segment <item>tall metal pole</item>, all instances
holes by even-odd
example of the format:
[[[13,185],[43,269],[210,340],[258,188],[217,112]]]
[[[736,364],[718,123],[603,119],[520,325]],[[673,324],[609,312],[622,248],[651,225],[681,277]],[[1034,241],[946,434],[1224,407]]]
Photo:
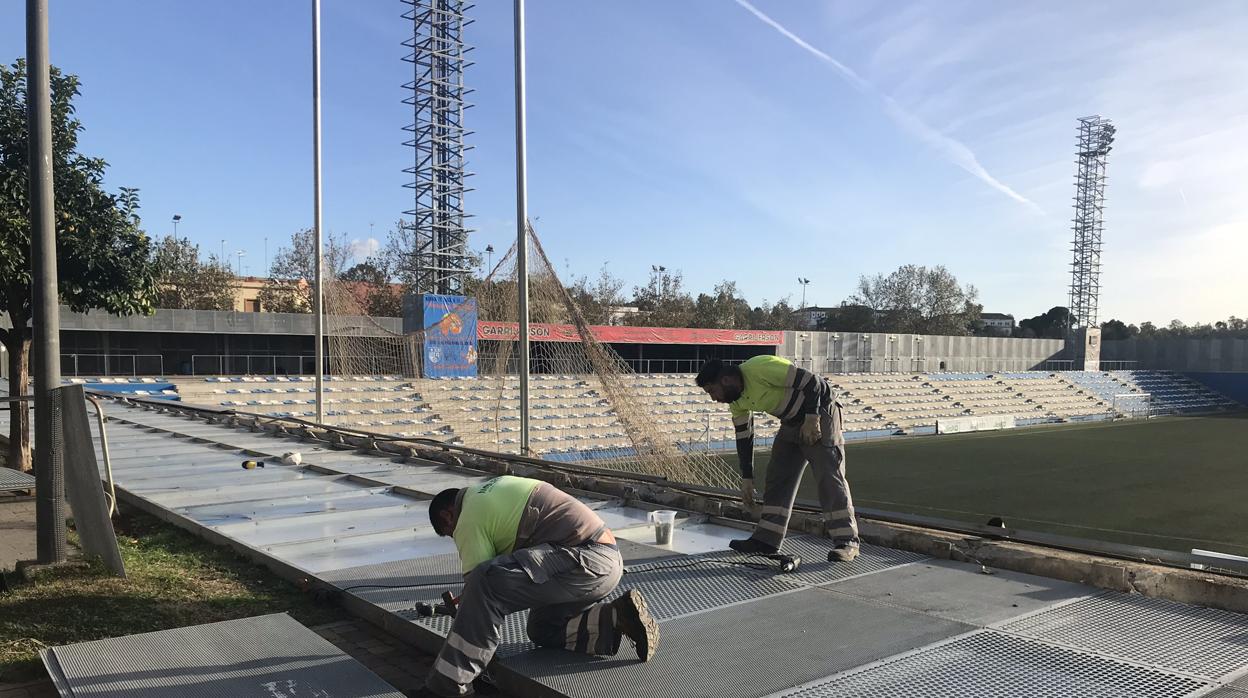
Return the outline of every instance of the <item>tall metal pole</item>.
[[[320,81],[320,0],[312,0],[313,10],[313,142],[314,188],[315,287],[314,295],[315,331],[315,422],[324,424],[324,336],[322,218],[321,136]]]
[[[54,213],[48,26],[48,0],[27,0],[27,101],[28,113],[33,291],[33,370],[35,398],[34,463],[37,492],[36,505],[37,559],[40,564],[61,564],[67,557],[61,436],[53,433],[55,422],[52,390],[60,385],[59,303]]]
[[[521,437],[521,453],[527,456],[530,452],[529,370],[530,366],[528,286],[528,248],[527,185],[525,107],[525,57],[524,0],[515,0],[514,12],[515,90],[517,226],[517,258],[519,358]]]

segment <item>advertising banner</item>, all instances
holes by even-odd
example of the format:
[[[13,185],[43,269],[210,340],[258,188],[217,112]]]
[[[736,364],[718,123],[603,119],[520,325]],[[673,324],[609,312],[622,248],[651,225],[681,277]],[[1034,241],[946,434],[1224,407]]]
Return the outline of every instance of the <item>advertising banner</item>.
[[[983,416],[976,416],[941,418],[937,420],[936,428],[937,434],[948,434],[990,430],[1011,429],[1016,427],[1016,420],[1014,415],[987,415]]]
[[[783,331],[717,329],[671,328],[619,326],[591,326],[591,330],[598,341],[606,343],[677,344],[732,345],[752,345],[779,346],[783,339]],[[571,325],[532,323],[529,328],[530,341],[565,342],[576,342],[581,340],[575,327]],[[516,341],[519,335],[517,323],[482,321],[478,325],[478,338],[482,340]]]
[[[424,337],[423,376],[431,378],[477,376],[478,324],[476,299],[461,296],[425,294],[422,298]]]

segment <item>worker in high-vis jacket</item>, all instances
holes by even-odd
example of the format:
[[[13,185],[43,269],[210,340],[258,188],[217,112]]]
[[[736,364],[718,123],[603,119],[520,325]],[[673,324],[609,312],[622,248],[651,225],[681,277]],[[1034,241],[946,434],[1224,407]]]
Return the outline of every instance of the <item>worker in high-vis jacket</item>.
[[[759,520],[750,538],[730,541],[730,547],[740,552],[754,554],[777,553],[786,536],[792,509],[807,463],[813,468],[826,534],[834,543],[827,560],[846,563],[857,557],[859,549],[858,531],[850,490],[846,477],[841,404],[837,401],[829,381],[780,357],[763,355],[733,366],[717,360],[707,361],[695,379],[714,401],[729,404],[735,429],[736,445],[742,479],[742,498],[748,508],[755,508],[753,472],[754,434],[754,412],[764,412],[779,418],[782,423],[775,437],[766,475]]]
[[[500,476],[471,487],[441,491],[430,503],[429,517],[437,535],[453,537],[466,579],[453,623],[426,682],[423,695],[445,697],[473,695],[473,680],[484,670],[497,649],[506,615],[529,608],[527,634],[537,646],[608,656],[616,654],[625,636],[634,644],[640,660],[652,659],[659,641],[659,631],[640,592],[631,589],[611,603],[605,601],[622,579],[623,563],[616,539],[600,517],[582,502],[547,483],[522,477]]]

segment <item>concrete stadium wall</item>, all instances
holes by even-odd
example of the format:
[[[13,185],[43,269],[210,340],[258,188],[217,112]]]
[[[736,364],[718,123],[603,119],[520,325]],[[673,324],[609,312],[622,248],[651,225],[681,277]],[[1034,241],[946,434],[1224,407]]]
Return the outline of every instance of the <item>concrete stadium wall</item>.
[[[290,314],[286,313],[180,310],[157,309],[153,316],[136,316],[120,317],[101,312],[75,313],[62,306],[60,314],[61,330],[153,332],[175,332],[217,334],[278,334],[311,336],[315,334],[314,317],[310,314]],[[358,336],[388,336],[373,323],[393,332],[401,332],[402,321],[398,318],[360,318],[354,323],[351,318],[338,318],[339,325],[359,327]]]
[[[1248,339],[1222,339],[1216,338],[1194,339],[1137,339],[1109,341],[1102,344],[1102,361],[1113,361],[1136,362],[1132,368],[1180,371],[1227,372],[1248,372]]]
[[[841,332],[837,333],[810,331],[806,332],[785,332],[784,341],[777,349],[777,354],[794,361],[803,367],[825,372],[890,372],[1038,370],[1068,368],[1070,363],[1063,354],[1066,343],[1058,339],[1025,339],[994,337],[961,337],[906,334]]]
[[[1186,372],[1185,375],[1204,384],[1213,390],[1242,404],[1248,406],[1248,372]]]

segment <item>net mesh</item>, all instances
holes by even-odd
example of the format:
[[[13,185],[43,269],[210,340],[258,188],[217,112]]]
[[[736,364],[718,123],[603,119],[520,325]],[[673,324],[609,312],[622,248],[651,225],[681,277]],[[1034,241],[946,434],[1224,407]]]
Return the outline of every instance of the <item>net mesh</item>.
[[[532,453],[698,484],[733,488],[739,476],[731,466],[709,448],[713,429],[717,440],[723,412],[706,399],[687,376],[638,374],[608,345],[598,342],[531,228],[528,283],[530,324],[545,341],[530,341],[530,436]],[[520,452],[519,345],[516,332],[479,343],[476,378],[420,379],[423,342],[436,325],[408,334],[394,333],[367,316],[355,290],[339,281],[326,287],[326,324],[333,389],[345,394],[367,393],[373,385],[398,395],[391,401],[358,403],[377,406],[370,409],[350,409],[352,398],[327,410],[326,422],[349,425],[367,413],[375,431],[392,425],[392,433],[449,440],[478,448],[515,453]],[[517,256],[514,244],[485,279],[476,281],[466,295],[477,300],[479,319],[514,327],[518,320]],[[543,331],[545,325],[572,326],[574,335]],[[667,405],[664,417],[655,416],[658,405]],[[677,418],[684,426],[680,431],[669,424]]]

